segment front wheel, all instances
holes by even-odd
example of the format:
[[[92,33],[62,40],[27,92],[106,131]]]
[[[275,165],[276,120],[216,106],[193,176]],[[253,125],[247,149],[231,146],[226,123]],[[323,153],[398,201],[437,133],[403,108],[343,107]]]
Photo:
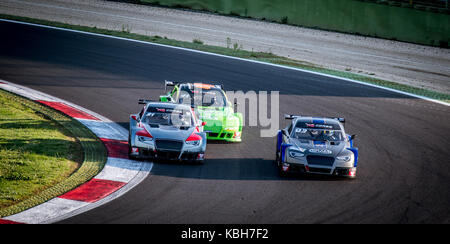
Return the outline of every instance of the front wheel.
[[[131,138],[129,135],[128,142],[128,158],[132,160],[137,160],[137,159],[136,157],[132,155],[131,139]]]
[[[283,178],[284,178],[288,176],[288,172],[283,171],[282,166],[280,163],[278,166],[278,175]]]
[[[280,157],[279,152],[277,152],[276,155],[276,159],[278,175],[281,177],[286,177],[288,174],[288,172],[283,171],[282,166],[283,168],[282,164],[281,155]]]
[[[280,149],[278,145],[278,142],[276,146],[276,152],[275,161],[279,166],[279,162],[280,154],[279,156],[280,152],[279,149]]]

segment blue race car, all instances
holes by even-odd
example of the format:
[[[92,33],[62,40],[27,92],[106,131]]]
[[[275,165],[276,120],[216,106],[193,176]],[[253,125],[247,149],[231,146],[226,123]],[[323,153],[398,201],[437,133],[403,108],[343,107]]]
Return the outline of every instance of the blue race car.
[[[324,118],[306,117],[291,115],[285,115],[285,119],[291,120],[291,123],[284,129],[279,131],[277,137],[276,160],[279,172],[282,177],[289,172],[308,173],[342,176],[352,178],[356,177],[357,164],[358,158],[358,148],[354,147],[353,143],[355,136],[346,134],[344,128],[345,119],[341,118]]]

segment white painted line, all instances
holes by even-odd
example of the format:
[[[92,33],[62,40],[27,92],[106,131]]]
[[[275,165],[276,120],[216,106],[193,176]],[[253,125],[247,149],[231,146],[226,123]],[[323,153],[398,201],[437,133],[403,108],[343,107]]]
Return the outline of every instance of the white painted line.
[[[124,141],[128,141],[128,132],[125,134],[117,128],[117,124],[113,122],[97,121],[93,120],[77,119],[79,121],[84,125],[90,129],[97,137],[107,139],[111,139]]]
[[[46,202],[34,207],[19,213],[9,216],[2,218],[4,219],[17,222],[29,224],[36,224],[48,221],[59,216],[64,215],[73,211],[81,208],[89,204],[88,202],[84,202],[66,199],[58,198],[54,198]]]
[[[87,205],[82,207],[63,215],[58,216],[48,221],[42,222],[40,224],[45,224],[58,222],[71,217],[75,216],[93,209],[109,202],[122,196],[144,180],[152,169],[153,165],[152,163],[143,163],[140,171],[136,174],[134,178],[130,180],[127,184],[113,193],[98,201]]]
[[[53,101],[51,102],[57,101],[50,96],[41,92],[35,90],[31,91],[27,88],[19,85],[13,85],[10,83],[6,81],[0,80],[2,82],[4,82],[4,84],[0,83],[0,88],[19,95],[25,97],[29,98],[29,99],[34,100]]]
[[[196,50],[180,47],[171,46],[162,44],[153,43],[125,38],[101,34],[75,30],[57,27],[48,26],[37,24],[23,22],[19,21],[0,19],[2,21],[21,24],[40,27],[51,29],[59,30],[90,35],[121,40],[128,41],[150,45],[182,50],[197,53],[238,60],[248,62],[271,66],[281,68],[303,72],[336,79],[342,80],[359,84],[376,88],[386,90],[391,92],[400,94],[412,97],[417,98],[431,102],[440,104],[446,106],[450,106],[450,103],[426,97],[385,87],[350,79],[332,75],[325,74],[317,72],[291,67],[275,64],[235,57],[219,54],[207,52]]]
[[[101,172],[94,178],[99,179],[115,181],[124,182],[126,183],[132,180],[138,173],[142,168],[142,162],[139,162],[126,159],[116,158],[109,157],[105,166]]]

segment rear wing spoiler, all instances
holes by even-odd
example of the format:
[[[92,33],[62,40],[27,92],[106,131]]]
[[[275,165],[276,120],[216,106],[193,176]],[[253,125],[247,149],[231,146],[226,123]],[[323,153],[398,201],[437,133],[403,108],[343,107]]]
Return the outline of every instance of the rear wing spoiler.
[[[165,80],[164,85],[165,83],[165,92],[167,91],[167,87],[173,87],[181,83],[182,82],[178,82]]]
[[[290,120],[300,117],[302,116],[300,115],[295,115],[285,114],[284,117],[285,119]]]
[[[138,104],[141,104],[145,105],[150,102],[155,102],[153,100],[143,99],[139,99],[138,102]]]
[[[284,117],[285,119],[290,120],[300,117],[303,117],[300,115],[295,115],[285,114]],[[340,121],[338,122],[345,123],[345,118],[334,117],[330,119],[334,119]]]
[[[167,92],[167,87],[172,87],[176,86],[180,84],[182,84],[182,82],[172,81],[165,80],[164,84],[165,86],[165,92]],[[224,85],[222,84],[216,84],[212,85],[214,86],[223,90],[224,90]],[[190,82],[189,84],[191,84]]]
[[[332,118],[336,120],[337,120],[342,123],[345,123],[345,118]]]
[[[217,86],[222,90],[224,90],[224,85],[222,84],[217,84],[219,85],[215,85]]]

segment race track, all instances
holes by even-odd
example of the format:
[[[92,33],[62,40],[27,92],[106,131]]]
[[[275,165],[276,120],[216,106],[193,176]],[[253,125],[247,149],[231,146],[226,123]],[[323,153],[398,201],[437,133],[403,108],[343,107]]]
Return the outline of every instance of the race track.
[[[219,81],[225,85],[225,90],[280,91],[280,126],[284,127],[286,123],[281,117],[285,113],[325,116],[339,116],[347,118],[346,131],[358,135],[356,143],[360,151],[357,180],[342,180],[323,177],[278,178],[274,161],[275,138],[259,138],[260,127],[245,126],[242,143],[234,144],[209,143],[204,166],[161,163],[154,165],[149,177],[122,197],[90,211],[66,220],[61,223],[450,223],[450,107],[351,82],[288,69],[177,49],[0,21],[0,78],[41,91],[77,104],[109,118],[127,128],[129,114],[139,110],[138,98],[157,98],[164,90],[163,80],[204,81]]]

